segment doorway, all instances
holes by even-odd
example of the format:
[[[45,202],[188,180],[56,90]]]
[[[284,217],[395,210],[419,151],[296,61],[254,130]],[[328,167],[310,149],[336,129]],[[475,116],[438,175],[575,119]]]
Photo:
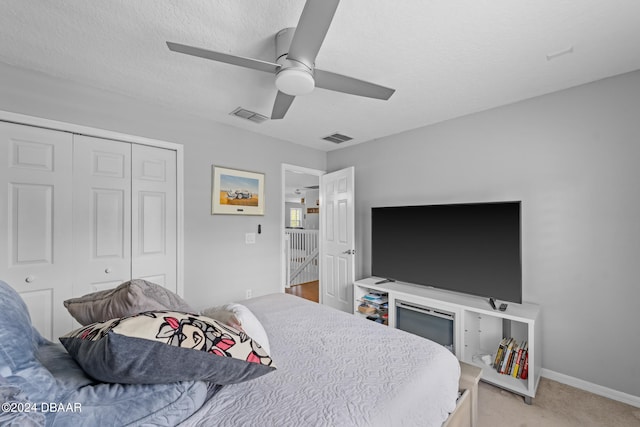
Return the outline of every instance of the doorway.
[[[318,170],[287,164],[282,164],[282,176],[281,257],[281,281],[284,292],[296,295],[320,303],[320,262],[318,240],[320,226],[319,209],[320,197],[319,192],[320,176],[324,175],[325,171]]]

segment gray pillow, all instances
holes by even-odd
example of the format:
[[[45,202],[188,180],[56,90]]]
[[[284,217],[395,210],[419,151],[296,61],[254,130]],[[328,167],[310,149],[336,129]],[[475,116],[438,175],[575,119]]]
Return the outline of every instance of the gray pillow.
[[[113,289],[93,293],[64,301],[64,305],[72,316],[82,325],[86,325],[97,322],[103,322],[111,319],[134,315],[145,311],[164,310],[170,310],[191,313],[197,313],[180,296],[161,286],[141,279],[135,279],[124,283]]]
[[[194,380],[203,380],[222,385],[237,383],[259,377],[273,371],[276,367],[265,350],[244,333],[207,317],[171,311],[153,311],[83,327],[59,338],[68,352],[88,375],[99,381],[128,384],[155,384]]]

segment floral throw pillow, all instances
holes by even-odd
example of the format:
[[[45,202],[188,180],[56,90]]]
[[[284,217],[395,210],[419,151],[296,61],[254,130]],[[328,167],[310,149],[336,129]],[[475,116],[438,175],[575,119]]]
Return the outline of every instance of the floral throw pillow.
[[[172,311],[150,311],[131,316],[88,325],[61,337],[60,340],[70,354],[88,375],[99,381],[117,383],[154,384],[193,380],[204,380],[223,385],[237,383],[253,379],[273,371],[276,367],[265,350],[245,333],[215,320],[204,316]]]

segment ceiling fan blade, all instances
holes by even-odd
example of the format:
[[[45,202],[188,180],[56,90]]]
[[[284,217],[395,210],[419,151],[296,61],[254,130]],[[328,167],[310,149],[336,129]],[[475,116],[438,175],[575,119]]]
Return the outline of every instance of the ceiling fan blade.
[[[200,48],[167,41],[166,44],[171,51],[199,57],[252,69],[265,72],[275,73],[280,67],[280,65],[275,63],[244,57],[208,50]]]
[[[271,119],[281,119],[284,117],[296,96],[289,95],[282,92],[278,91],[274,104],[272,112]]]
[[[304,7],[296,28],[287,57],[287,59],[294,60],[305,64],[310,67],[313,67],[317,55],[326,35],[340,0],[307,0]]]
[[[321,88],[366,97],[385,100],[389,99],[396,90],[354,78],[331,72],[315,69],[314,72],[315,86]]]

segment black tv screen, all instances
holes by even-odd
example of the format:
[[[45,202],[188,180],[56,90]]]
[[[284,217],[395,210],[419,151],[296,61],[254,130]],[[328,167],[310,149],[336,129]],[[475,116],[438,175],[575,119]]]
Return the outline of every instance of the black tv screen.
[[[389,207],[372,207],[372,274],[377,277],[438,288],[518,303],[522,303],[521,256],[521,226],[520,201],[506,202]]]

